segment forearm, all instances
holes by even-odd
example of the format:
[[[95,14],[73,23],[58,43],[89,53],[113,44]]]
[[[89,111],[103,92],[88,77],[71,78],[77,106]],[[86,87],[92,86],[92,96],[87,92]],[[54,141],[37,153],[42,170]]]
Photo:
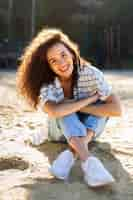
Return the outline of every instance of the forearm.
[[[54,117],[58,118],[59,117],[65,116],[78,111],[82,108],[93,102],[94,102],[98,99],[96,98],[98,97],[95,96],[91,97],[83,99],[77,101],[73,101],[73,99],[71,102],[67,101],[69,102],[64,102],[56,104],[51,102],[52,103],[48,103],[45,107],[45,111],[49,114],[49,116],[53,118]]]
[[[107,117],[116,116],[120,116],[121,114],[121,108],[114,103],[107,103],[103,104],[93,105],[88,105],[80,109],[80,112],[88,113],[91,114],[102,117]]]

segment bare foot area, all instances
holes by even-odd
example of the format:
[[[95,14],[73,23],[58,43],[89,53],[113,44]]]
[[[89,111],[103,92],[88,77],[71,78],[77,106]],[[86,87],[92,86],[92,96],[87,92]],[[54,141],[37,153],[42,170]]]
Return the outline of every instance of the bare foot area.
[[[87,186],[84,182],[79,159],[73,168],[68,182],[63,182],[54,178],[49,174],[48,169],[49,165],[58,154],[60,152],[68,146],[64,144],[47,142],[35,147],[31,145],[27,142],[27,133],[31,134],[39,128],[43,127],[44,121],[43,117],[38,113],[32,112],[31,108],[19,99],[16,93],[15,78],[16,80],[16,71],[0,71],[0,149],[0,199],[6,200],[10,199],[27,200],[31,199],[34,200],[53,200],[51,199],[59,200],[87,200],[91,199],[98,200],[133,200],[133,126],[132,128],[133,122],[133,71],[105,71],[105,76],[112,86],[114,91],[120,96],[124,109],[123,117],[117,118],[115,117],[110,119],[103,134],[98,140],[98,141],[89,145],[90,150],[101,160],[114,177],[116,181],[115,183],[107,187],[92,189]]]

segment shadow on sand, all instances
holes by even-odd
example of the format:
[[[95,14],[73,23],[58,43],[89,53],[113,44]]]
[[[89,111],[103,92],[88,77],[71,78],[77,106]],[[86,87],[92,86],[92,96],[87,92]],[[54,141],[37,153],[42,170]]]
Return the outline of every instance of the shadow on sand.
[[[30,199],[35,200],[53,200],[51,199],[60,200],[82,200],[80,199],[87,200],[91,199],[98,200],[133,200],[133,183],[128,172],[123,168],[122,163],[117,159],[112,151],[109,143],[93,142],[89,146],[90,151],[102,161],[104,165],[110,172],[117,181],[112,185],[95,189],[90,188],[84,183],[83,176],[80,166],[80,160],[77,160],[76,163],[71,172],[69,182],[65,182],[58,180],[54,178],[50,179],[46,179],[36,180],[35,184],[29,185],[23,185],[22,187],[29,190],[30,195]],[[54,160],[59,153],[65,149],[69,147],[66,144],[48,142],[39,146],[38,150],[45,154],[48,158],[50,163]]]

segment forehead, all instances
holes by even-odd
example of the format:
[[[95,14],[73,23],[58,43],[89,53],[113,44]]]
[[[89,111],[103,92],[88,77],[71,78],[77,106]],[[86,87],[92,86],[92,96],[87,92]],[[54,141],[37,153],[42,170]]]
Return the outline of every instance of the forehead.
[[[63,44],[61,43],[57,43],[53,45],[52,44],[52,48],[51,46],[47,51],[47,57],[52,57],[61,53],[61,52],[65,52],[70,54],[70,53],[69,49]]]

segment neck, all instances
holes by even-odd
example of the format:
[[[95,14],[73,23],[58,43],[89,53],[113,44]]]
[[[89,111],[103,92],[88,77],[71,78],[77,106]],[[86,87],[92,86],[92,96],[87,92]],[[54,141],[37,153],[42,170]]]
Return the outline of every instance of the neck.
[[[63,83],[67,82],[71,82],[72,80],[72,76],[71,76],[67,78],[61,78],[63,77],[60,78],[59,76],[59,80]]]

